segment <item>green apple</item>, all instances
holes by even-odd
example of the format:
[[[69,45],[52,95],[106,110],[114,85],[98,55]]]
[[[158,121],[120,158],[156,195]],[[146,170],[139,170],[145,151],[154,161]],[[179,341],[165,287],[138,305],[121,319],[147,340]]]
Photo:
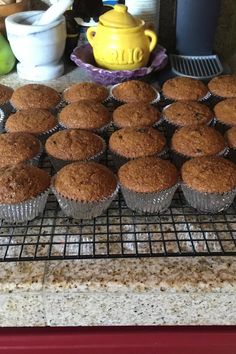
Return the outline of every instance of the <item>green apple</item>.
[[[0,75],[3,75],[9,73],[13,68],[15,64],[16,60],[10,46],[8,42],[3,35],[0,34]]]

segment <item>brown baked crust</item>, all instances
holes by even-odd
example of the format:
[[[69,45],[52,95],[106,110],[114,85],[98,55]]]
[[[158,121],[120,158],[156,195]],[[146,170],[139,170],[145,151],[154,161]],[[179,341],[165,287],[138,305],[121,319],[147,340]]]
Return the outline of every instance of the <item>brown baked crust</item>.
[[[0,84],[0,105],[4,104],[9,101],[14,91],[12,88],[2,84]]]
[[[56,175],[53,183],[55,188],[58,193],[65,197],[73,200],[89,202],[102,200],[111,196],[115,190],[117,186],[117,181],[115,176],[112,171],[105,166],[94,162],[82,163],[77,163],[77,162],[68,165],[62,168]]]
[[[47,172],[38,168],[34,166],[23,164],[19,164],[14,166],[0,168],[0,203],[13,204],[25,201],[35,197],[39,195],[48,189],[50,185],[50,177]]]
[[[236,126],[236,98],[231,98],[222,101],[215,105],[214,110],[217,120],[227,125],[234,126]]]
[[[49,111],[41,109],[29,109],[27,110],[20,110],[15,113],[10,115],[6,122],[5,127],[7,131],[12,132],[27,132],[32,134],[37,135],[47,132],[56,127],[58,123],[56,117]]]
[[[64,100],[70,103],[77,102],[81,100],[93,100],[101,103],[107,99],[109,95],[109,92],[107,88],[99,84],[90,82],[80,82],[82,83],[77,83],[72,85],[63,92],[63,96]]]
[[[236,149],[236,126],[226,131],[225,136],[227,142],[229,147],[234,148],[232,149]]]
[[[176,77],[166,81],[163,86],[162,90],[165,97],[168,98],[178,101],[179,100],[192,101],[196,101],[202,98],[207,94],[208,90],[205,84],[199,80],[194,79],[185,77]]]
[[[208,84],[209,91],[213,94],[220,97],[227,98],[232,98],[236,97],[236,75],[222,75],[212,79]]]
[[[58,159],[67,160],[73,161],[84,160],[88,159],[102,152],[104,148],[105,143],[101,137],[91,132],[84,130],[64,130],[56,133],[49,137],[46,142],[45,147],[46,152],[52,156]]]
[[[162,134],[157,130],[151,127],[147,128],[123,128],[114,132],[111,136],[109,140],[109,149],[113,152],[127,158],[135,158],[147,156],[151,156],[162,152],[166,145],[166,140],[163,134]]]
[[[10,165],[14,165],[20,163],[25,162],[35,157],[39,154],[40,150],[40,143],[38,139],[32,135],[25,133],[6,133],[4,134],[0,134],[0,167],[5,167]]]
[[[188,157],[193,157],[210,155],[214,155],[219,153],[223,151],[227,146],[226,142],[224,138],[218,131],[211,127],[203,126],[192,127],[186,126],[188,127],[183,127],[176,131],[173,136],[171,142],[171,149],[179,153]]]
[[[102,128],[111,122],[111,115],[107,108],[100,103],[93,101],[89,101],[83,100],[83,101],[72,103],[68,105],[62,109],[59,115],[59,121],[63,126],[67,128],[80,129],[86,129],[91,130],[98,129]]]
[[[179,101],[173,103],[165,108],[163,112],[164,117],[171,123],[180,127],[187,126],[207,125],[214,117],[213,111],[207,106],[201,103],[192,101],[187,102],[183,101]]]
[[[45,85],[39,84],[27,84],[16,89],[13,94],[11,98],[11,102],[13,106],[17,109],[27,109],[32,108],[47,109],[51,109],[56,107],[59,103],[61,99],[58,92],[52,88]]]
[[[182,165],[181,171],[183,182],[189,187],[200,192],[217,193],[223,193],[228,192],[232,190],[236,187],[236,165],[232,162],[221,157],[215,156],[208,156],[206,157],[199,157],[189,160]]]
[[[147,157],[131,160],[125,164],[119,169],[118,173],[118,177],[121,184],[123,186],[130,190],[137,192],[149,193],[152,192],[158,192],[169,188],[175,185],[177,182],[179,174],[175,166],[169,161],[154,157]]]
[[[117,127],[122,128],[132,127],[133,128],[140,128],[152,126],[160,120],[160,113],[157,108],[149,104],[141,102],[136,102],[134,103],[127,103],[122,105],[114,110],[113,115],[113,120]]]
[[[130,80],[117,85],[113,88],[112,93],[115,98],[124,102],[144,102],[149,103],[153,101],[156,97],[156,93],[152,86],[145,82],[137,80]]]

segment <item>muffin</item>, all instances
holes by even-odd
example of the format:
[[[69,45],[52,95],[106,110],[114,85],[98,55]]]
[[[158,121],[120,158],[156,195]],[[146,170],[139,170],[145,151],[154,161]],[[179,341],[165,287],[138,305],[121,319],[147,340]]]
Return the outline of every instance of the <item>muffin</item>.
[[[228,129],[233,126],[236,126],[236,98],[230,98],[222,101],[216,104],[214,108],[215,117],[217,121],[217,125],[216,123],[217,128],[223,132],[224,132]]]
[[[49,192],[50,180],[50,176],[44,171],[34,166],[23,164],[17,164],[19,165],[4,167],[0,168],[0,218],[10,222],[25,222],[33,219],[39,215],[44,210]]]
[[[169,162],[169,161],[154,157],[144,157],[146,158],[135,159],[128,162],[121,167],[118,172],[118,176],[123,196],[128,207],[133,210],[151,213],[162,212],[170,206],[173,196],[178,186],[178,172],[174,165]]]
[[[212,94],[219,97],[224,98],[236,98],[236,75],[222,75],[214,78],[208,83],[208,88],[211,93]]]
[[[105,141],[99,136],[89,131],[83,130],[64,130],[56,133],[47,139],[45,146],[45,149],[56,171],[64,166],[69,163],[77,161],[96,160],[97,162],[101,158],[105,151],[106,147]]]
[[[29,109],[33,108],[44,109],[54,109],[59,104],[61,100],[60,96],[58,92],[52,88],[41,84],[28,84],[23,86],[16,89],[12,95],[11,99],[11,103],[16,110]]]
[[[203,157],[198,157],[185,162],[181,169],[182,181],[182,187],[185,198],[190,205],[202,212],[217,213],[229,207],[232,203],[236,194],[236,165],[232,162],[221,157],[215,156],[205,156]]]
[[[40,141],[35,137],[27,133],[5,133],[0,135],[0,168],[15,165],[20,163],[25,162],[32,164],[38,164],[38,162],[42,152]]]
[[[53,179],[52,186],[53,191],[57,198],[61,208],[66,216],[78,219],[90,219],[99,216],[108,208],[118,191],[118,186],[116,178],[112,171],[111,171],[106,167],[94,162],[81,163],[77,162],[65,166],[59,171]]]
[[[163,134],[157,130],[151,127],[147,128],[123,128],[114,132],[111,136],[109,140],[109,148],[114,158],[116,166],[119,167],[124,163],[131,159],[148,156],[158,155],[162,155],[164,153],[166,145],[166,140]]]
[[[194,79],[185,77],[176,77],[166,81],[163,86],[162,91],[165,98],[170,99],[176,101],[196,101],[201,100],[207,95],[208,91],[208,90],[205,84],[199,80]]]
[[[63,98],[66,102],[70,103],[77,102],[83,100],[93,100],[101,103],[105,101],[108,97],[109,96],[109,92],[107,88],[99,84],[90,82],[80,82],[82,83],[78,83],[74,84],[68,88],[63,92]]]
[[[156,125],[160,122],[160,113],[157,108],[149,104],[144,103],[140,102],[136,102],[134,103],[127,103],[122,105],[114,110],[113,115],[113,120],[115,124],[118,128],[142,128],[151,126]]]
[[[2,84],[0,84],[0,107],[7,103],[8,103],[11,98],[14,91],[11,87],[6,86]]]
[[[72,103],[62,109],[59,115],[59,122],[62,126],[66,128],[81,129],[91,130],[96,132],[100,132],[106,128],[110,124],[111,120],[111,115],[107,108],[100,103],[93,101],[89,101],[83,100],[83,101]]]
[[[149,84],[142,81],[136,80],[131,80],[116,85],[111,89],[111,93],[114,99],[119,101],[128,103],[135,102],[141,102],[152,103],[157,100],[158,100],[159,96],[159,95],[155,89],[150,85]]]
[[[58,122],[56,118],[50,111],[41,109],[28,109],[26,110],[21,110],[14,113],[10,115],[6,122],[5,127],[6,131],[11,132],[24,132],[33,134],[39,138],[44,140],[58,128]]]
[[[223,154],[227,152],[227,144],[224,138],[218,131],[211,127],[204,126],[200,126],[192,127],[187,126],[181,128],[175,132],[172,138],[171,143],[171,149],[173,161],[178,168],[188,159],[193,157],[214,155]]]
[[[228,130],[227,131],[225,134],[225,138],[229,147],[229,152],[227,156],[227,158],[231,159],[232,161],[236,163],[236,126]]]

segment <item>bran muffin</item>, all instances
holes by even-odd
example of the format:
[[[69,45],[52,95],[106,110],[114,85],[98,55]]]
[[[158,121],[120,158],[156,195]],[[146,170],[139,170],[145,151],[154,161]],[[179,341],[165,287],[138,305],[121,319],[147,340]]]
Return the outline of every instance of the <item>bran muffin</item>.
[[[107,126],[111,121],[111,115],[107,108],[100,103],[93,101],[89,101],[83,100],[83,101],[72,103],[62,109],[59,115],[59,122],[64,128],[83,129],[97,131]]]
[[[215,117],[217,120],[219,122],[227,127],[236,126],[236,98],[228,98],[230,99],[226,99],[216,104],[214,108]]]
[[[82,83],[77,83],[72,85],[63,92],[63,97],[66,102],[70,103],[77,102],[83,100],[93,100],[101,103],[105,101],[108,97],[109,96],[109,92],[107,88],[99,84],[90,82],[80,82]]]
[[[179,167],[183,162],[192,157],[205,156],[213,155],[222,154],[227,151],[227,144],[224,138],[218,131],[211,127],[203,126],[199,126],[193,127],[187,126],[181,128],[175,132],[172,138],[171,143],[171,149],[173,153],[173,159],[175,163]]]
[[[10,100],[12,95],[14,91],[12,88],[2,84],[0,84],[0,106],[6,104]]]
[[[105,151],[106,147],[105,141],[99,136],[89,131],[83,130],[74,130],[65,130],[57,132],[47,139],[45,146],[45,149],[55,169],[58,170],[65,165],[74,161],[79,161],[94,160],[99,161]]]
[[[208,83],[208,87],[210,92],[214,95],[223,98],[236,98],[236,75],[222,75],[214,78]]]
[[[10,222],[23,222],[34,219],[44,208],[48,197],[50,182],[50,177],[47,172],[36,167],[24,164],[19,164],[14,166],[0,168],[0,217]]]
[[[225,134],[225,138],[228,144],[229,148],[229,153],[227,154],[227,158],[231,160],[235,163],[236,163],[236,126],[228,130],[227,131]]]
[[[0,168],[4,167],[18,164],[24,162],[28,162],[32,164],[37,164],[41,154],[41,148],[40,141],[35,137],[27,133],[5,133],[0,135]]]
[[[32,108],[45,109],[53,109],[59,104],[61,100],[60,96],[58,92],[52,88],[45,85],[39,84],[28,84],[23,86],[16,89],[12,95],[11,99],[11,103],[15,109],[19,110]]]
[[[118,191],[118,186],[116,178],[112,171],[111,171],[106,167],[94,162],[81,163],[77,162],[65,166],[57,173],[53,180],[52,188],[64,213],[68,216],[78,219],[84,219],[93,218],[103,213],[108,207],[114,198]]]
[[[201,211],[213,213],[219,212],[229,207],[232,203],[236,194],[236,165],[230,161],[218,156],[207,156],[202,157],[198,157],[185,162],[181,169],[182,181],[183,179],[182,188],[186,199],[191,206]]]
[[[113,87],[111,91],[112,95],[115,99],[119,101],[128,103],[133,102],[142,102],[151,103],[158,98],[158,94],[157,92],[152,86],[145,82],[137,80],[131,80],[116,85],[114,86]]]
[[[207,106],[199,102],[189,101],[190,102],[179,101],[171,104],[165,107],[163,111],[163,116],[166,121],[176,127],[192,126],[203,125],[207,125],[211,122],[214,117],[213,111]]]
[[[39,136],[50,132],[57,128],[58,122],[56,118],[50,111],[41,109],[29,109],[25,110],[21,110],[14,113],[10,115],[6,122],[5,127],[6,131],[11,132],[24,132]]]
[[[113,120],[115,124],[118,128],[126,128],[130,127],[135,128],[142,128],[152,126],[160,122],[160,113],[157,108],[149,104],[144,103],[140,102],[131,103],[127,103],[120,106],[114,110],[113,115]]]
[[[176,101],[182,101],[180,100],[189,101],[197,101],[202,99],[207,95],[208,91],[208,90],[205,84],[199,80],[194,79],[185,77],[176,77],[171,79],[170,79],[165,82],[162,89],[163,95],[167,98]]]
[[[179,175],[177,170],[173,164],[166,160],[154,157],[146,157],[144,158],[135,159],[128,162],[121,167],[118,172],[118,176],[124,198],[128,207],[134,210],[145,212],[160,212],[168,208],[172,200],[174,194],[178,186],[178,181]]]
[[[109,142],[109,148],[113,155],[115,160],[116,166],[118,167],[129,159],[132,159],[146,156],[161,155],[165,149],[166,145],[166,140],[163,134],[157,130],[151,127],[147,128],[123,128],[114,132],[110,137]]]

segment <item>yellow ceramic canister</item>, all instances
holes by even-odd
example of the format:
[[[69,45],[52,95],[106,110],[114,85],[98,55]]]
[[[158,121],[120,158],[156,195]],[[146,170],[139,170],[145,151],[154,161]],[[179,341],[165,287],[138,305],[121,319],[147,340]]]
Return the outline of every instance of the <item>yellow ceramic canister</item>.
[[[145,28],[145,22],[129,14],[125,5],[115,5],[113,9],[100,16],[98,26],[88,28],[87,33],[87,37],[89,42],[93,48],[93,52],[95,60],[99,67],[112,70],[133,70],[145,66],[148,62],[150,54],[156,45],[157,39],[156,33]]]

